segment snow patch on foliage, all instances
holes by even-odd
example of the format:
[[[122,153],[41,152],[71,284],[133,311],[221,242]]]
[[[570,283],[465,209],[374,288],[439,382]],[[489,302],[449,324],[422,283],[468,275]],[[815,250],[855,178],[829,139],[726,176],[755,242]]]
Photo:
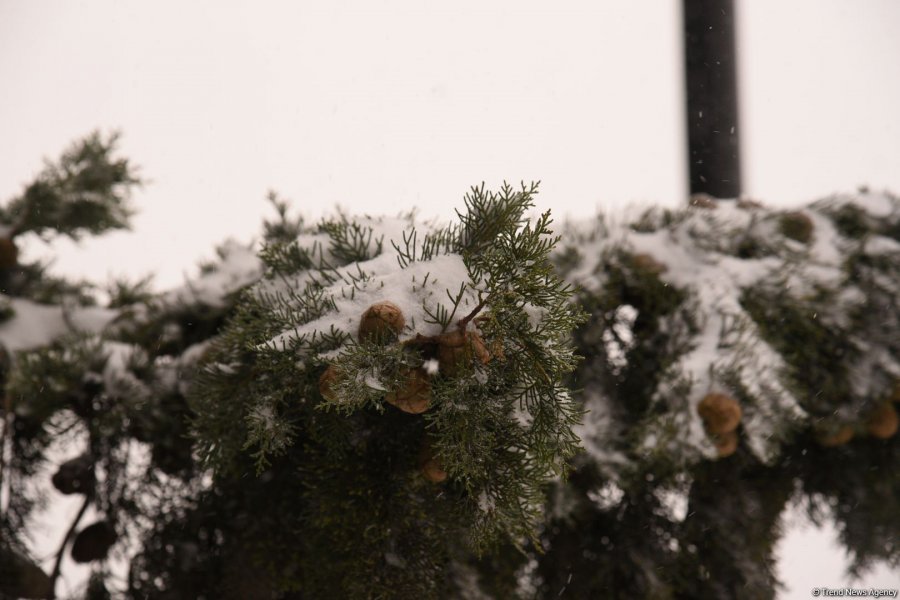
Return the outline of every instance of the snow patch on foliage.
[[[133,368],[147,365],[148,358],[144,350],[137,346],[118,342],[107,341],[102,345],[107,357],[106,363],[102,374],[106,393],[114,396],[133,400],[149,398],[152,390],[134,374]]]
[[[583,405],[586,412],[581,423],[572,428],[581,441],[583,447],[595,461],[605,476],[613,478],[619,467],[627,463],[627,458],[621,452],[614,450],[613,441],[622,435],[621,426],[612,413],[608,399],[598,393],[594,387],[588,387],[582,394]]]
[[[396,254],[387,252],[370,260],[352,264],[337,270],[338,282],[324,288],[324,294],[333,300],[334,308],[319,318],[283,332],[269,341],[268,345],[276,349],[288,346],[293,342],[319,335],[327,335],[334,331],[340,331],[356,339],[361,315],[375,303],[389,301],[398,306],[405,317],[406,326],[400,335],[400,340],[410,339],[419,334],[427,336],[441,334],[441,326],[428,315],[437,312],[439,306],[452,310],[451,294],[454,298],[462,288],[463,298],[459,308],[472,310],[478,304],[477,294],[461,256],[452,254],[436,256],[429,260],[413,262],[403,269],[398,268]],[[455,314],[454,319],[462,318],[466,314]],[[350,278],[358,278],[354,284]]]
[[[14,312],[13,316],[0,325],[0,343],[10,352],[32,349],[47,345],[66,333],[97,333],[116,317],[115,311],[97,307],[64,307],[57,305],[46,305],[19,298],[9,298],[9,303]]]
[[[619,505],[625,494],[624,490],[615,483],[611,481],[606,481],[603,486],[596,490],[591,490],[587,492],[588,498],[602,511],[609,510]]]
[[[163,295],[162,303],[168,305],[201,304],[213,307],[224,307],[227,295],[255,282],[259,279],[262,273],[262,264],[252,247],[245,246],[233,240],[229,240],[219,248],[220,262],[210,271]]]
[[[688,351],[678,357],[654,393],[654,401],[668,403],[657,423],[643,423],[644,438],[637,451],[662,450],[688,459],[691,455],[713,457],[716,453],[696,411],[698,402],[709,392],[735,393],[734,385],[738,383],[742,397],[742,438],[761,460],[771,460],[777,453],[787,428],[808,416],[785,383],[785,358],[764,340],[757,324],[740,303],[745,292],[762,288],[784,290],[790,297],[802,300],[824,289],[835,291],[835,300],[826,317],[838,326],[848,326],[847,318],[870,299],[846,278],[848,258],[856,251],[875,257],[900,252],[900,242],[873,230],[859,240],[846,237],[836,227],[835,214],[857,210],[868,218],[885,218],[900,215],[900,200],[885,194],[867,194],[857,197],[836,196],[796,212],[812,224],[809,243],[785,236],[783,220],[796,214],[762,209],[746,210],[731,202],[719,202],[714,209],[689,209],[680,211],[648,210],[639,219],[623,220],[620,215],[604,215],[587,222],[569,224],[556,253],[563,265],[568,264],[566,278],[588,294],[604,294],[609,275],[608,265],[617,263],[623,251],[625,256],[649,255],[659,266],[659,281],[686,291],[685,305],[700,329],[690,334]],[[616,462],[609,449],[616,446],[616,418],[599,394],[587,392],[584,397],[585,422],[577,431],[590,455],[602,466]],[[869,348],[860,340],[865,356],[852,376],[856,394],[871,394],[881,380],[871,375],[877,371],[897,374],[900,367],[880,343]],[[618,342],[628,321],[614,316],[612,329],[597,333],[598,343],[603,343],[612,374],[626,366],[627,343]],[[884,290],[897,286],[877,272],[878,283]],[[741,250],[740,241],[755,243]],[[680,317],[672,316],[661,327]]]
[[[786,412],[795,414],[800,410],[797,401],[778,383],[778,374],[784,365],[779,356],[762,340],[752,320],[747,317],[739,301],[743,289],[757,284],[778,271],[782,264],[778,258],[741,259],[721,253],[707,237],[715,238],[715,244],[721,244],[720,236],[725,232],[749,226],[748,213],[725,205],[712,215],[697,211],[673,227],[645,233],[630,232],[623,245],[634,254],[647,254],[666,268],[659,276],[663,282],[688,290],[692,301],[696,303],[696,314],[700,328],[693,341],[693,348],[679,359],[671,368],[692,384],[688,407],[691,422],[688,439],[682,441],[711,457],[713,450],[696,414],[696,407],[702,397],[722,385],[719,374],[727,370],[737,370],[742,383],[759,391],[759,380],[767,381],[774,389],[765,396],[766,401],[779,404],[764,412],[776,419]],[[770,427],[775,425],[758,416],[751,423],[760,430],[751,433],[752,446],[766,456],[771,456],[765,440],[771,440]]]

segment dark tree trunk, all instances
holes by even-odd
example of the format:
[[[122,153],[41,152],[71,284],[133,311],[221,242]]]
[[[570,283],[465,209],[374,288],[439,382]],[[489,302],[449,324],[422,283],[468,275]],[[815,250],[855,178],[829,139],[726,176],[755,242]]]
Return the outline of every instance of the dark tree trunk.
[[[734,0],[683,0],[685,45],[690,187],[691,194],[703,193],[718,198],[737,198],[740,194],[739,130],[737,98],[736,54],[734,30]]]

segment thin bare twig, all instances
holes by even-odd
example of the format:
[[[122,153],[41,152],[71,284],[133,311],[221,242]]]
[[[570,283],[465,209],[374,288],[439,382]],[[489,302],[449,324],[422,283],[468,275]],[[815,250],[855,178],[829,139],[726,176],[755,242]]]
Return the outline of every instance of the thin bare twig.
[[[84,515],[91,501],[90,495],[87,495],[80,509],[65,535],[56,556],[54,567],[51,576],[51,599],[55,597],[56,582],[60,574],[62,559],[69,541],[74,533],[81,519]]]
[[[485,297],[480,300],[478,305],[467,315],[458,321],[458,326],[461,331],[464,331],[466,328],[468,323],[479,314],[479,313],[487,304],[489,297]]]

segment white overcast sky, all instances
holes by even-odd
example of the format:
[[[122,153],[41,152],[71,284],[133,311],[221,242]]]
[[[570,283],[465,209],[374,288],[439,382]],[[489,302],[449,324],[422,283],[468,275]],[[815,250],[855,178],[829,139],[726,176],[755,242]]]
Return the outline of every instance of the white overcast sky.
[[[313,218],[339,203],[351,212],[394,213],[417,206],[422,214],[450,218],[470,184],[541,179],[540,209],[552,208],[557,216],[584,216],[632,202],[677,205],[686,199],[683,76],[679,0],[490,1],[472,0],[436,3],[423,0],[257,2],[78,0],[0,0],[0,202],[12,197],[40,170],[42,157],[55,157],[70,141],[95,129],[123,131],[122,152],[139,164],[150,183],[135,196],[134,230],[80,244],[26,242],[26,255],[57,256],[57,271],[103,281],[109,275],[155,273],[159,289],[176,284],[226,236],[248,241],[258,233],[267,190],[275,189]],[[745,194],[779,206],[795,205],[862,185],[900,191],[900,0],[737,0]]]
[[[541,206],[559,214],[583,215],[633,201],[678,204],[686,195],[679,0],[538,2],[465,0],[441,4],[426,1],[176,2],[0,0],[0,202],[14,195],[40,169],[42,156],[55,156],[72,140],[96,128],[123,131],[123,151],[141,166],[150,184],[135,197],[134,231],[75,246],[57,243],[58,269],[102,280],[109,274],[155,272],[159,287],[174,285],[225,236],[248,239],[258,232],[266,190],[276,189],[314,217],[339,202],[352,212],[393,213],[412,208],[449,218],[470,184],[542,179]],[[739,33],[746,193],[776,205],[797,204],[860,185],[900,190],[900,0],[739,0]],[[29,254],[46,254],[47,250],[31,243]]]

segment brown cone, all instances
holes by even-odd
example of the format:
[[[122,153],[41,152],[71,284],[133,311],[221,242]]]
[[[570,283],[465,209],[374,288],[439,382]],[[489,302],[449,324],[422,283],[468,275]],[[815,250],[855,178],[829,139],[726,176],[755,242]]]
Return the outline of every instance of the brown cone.
[[[709,393],[698,404],[697,410],[703,421],[707,433],[714,435],[730,432],[735,430],[741,421],[742,413],[740,406],[734,398],[721,393]]]
[[[392,339],[399,335],[405,326],[405,318],[400,308],[391,302],[385,301],[374,304],[365,311],[361,317],[358,334],[360,340],[372,340],[376,341]]]
[[[643,253],[633,255],[632,259],[632,263],[635,269],[655,275],[659,275],[667,270],[667,266],[661,263],[649,254]]]
[[[802,212],[798,211],[792,211],[782,215],[780,222],[780,232],[786,237],[802,243],[807,244],[812,240],[814,225],[809,216]]]
[[[433,483],[440,483],[446,480],[448,475],[438,458],[434,456],[430,443],[426,440],[423,444],[419,457],[420,469],[424,477],[429,481]]]
[[[11,269],[17,265],[18,254],[18,250],[17,246],[13,240],[5,237],[0,237],[0,269]]]
[[[57,490],[64,494],[87,494],[92,489],[94,484],[93,463],[92,459],[86,454],[85,454],[68,461],[62,464],[57,471],[51,478],[52,483]]]
[[[487,364],[491,359],[491,355],[479,334],[475,332],[454,330],[440,335],[438,339],[438,359],[441,371],[444,375],[453,376],[460,372],[465,367],[469,367],[476,358],[482,364]]]
[[[737,450],[739,442],[739,437],[737,431],[730,431],[714,435],[712,438],[720,458],[724,458],[730,456]]]
[[[854,436],[854,430],[852,425],[846,424],[837,429],[823,429],[816,434],[816,440],[818,444],[824,447],[835,447],[842,446],[849,442]]]
[[[385,401],[403,411],[412,414],[420,414],[428,409],[430,405],[430,382],[427,374],[420,369],[408,369],[406,373],[406,381],[401,387],[385,395]]]
[[[336,399],[336,395],[333,389],[333,386],[338,376],[338,369],[333,365],[329,365],[327,369],[320,376],[318,385],[321,396],[328,401],[333,401]]]
[[[71,548],[71,556],[76,562],[85,563],[106,558],[110,549],[117,539],[115,531],[111,524],[106,521],[99,521],[82,529],[76,536]]]
[[[896,411],[891,403],[884,403],[877,408],[869,417],[866,423],[866,429],[870,436],[880,439],[887,439],[896,434],[900,425],[900,420]]]

